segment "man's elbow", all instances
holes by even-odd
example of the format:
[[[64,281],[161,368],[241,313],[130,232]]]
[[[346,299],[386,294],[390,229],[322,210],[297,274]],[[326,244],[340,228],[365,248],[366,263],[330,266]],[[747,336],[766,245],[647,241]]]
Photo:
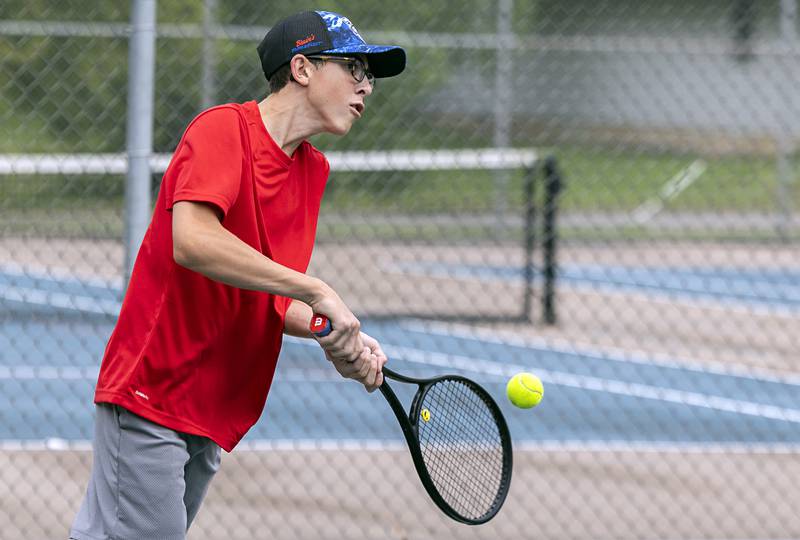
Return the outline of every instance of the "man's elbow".
[[[221,214],[215,213],[212,207],[197,203],[181,201],[174,206],[172,221],[172,246],[173,258],[176,264],[199,272],[209,258],[209,241],[215,237],[215,229],[220,227]]]
[[[173,234],[173,258],[176,264],[189,269],[194,269],[200,264],[199,243],[192,235],[180,234]]]

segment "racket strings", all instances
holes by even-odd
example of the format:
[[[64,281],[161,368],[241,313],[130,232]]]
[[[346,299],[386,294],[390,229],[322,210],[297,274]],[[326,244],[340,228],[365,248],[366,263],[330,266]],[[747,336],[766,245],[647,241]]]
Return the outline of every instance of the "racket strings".
[[[427,470],[437,490],[448,505],[461,515],[470,519],[477,519],[489,512],[495,503],[503,481],[504,466],[502,437],[492,410],[480,395],[472,387],[460,380],[444,380],[437,383],[427,391],[422,407],[431,413],[427,421],[423,418],[418,422],[420,447]]]
[[[485,425],[486,417],[480,409],[475,410],[475,403],[471,403],[460,411],[461,425],[458,430],[454,430],[455,421],[451,417],[448,422],[448,430],[433,435],[432,439],[437,441],[430,447],[435,451],[427,453],[431,476],[439,480],[434,482],[442,495],[453,508],[467,517],[475,519],[490,509],[499,488],[501,470],[491,468],[492,464],[502,464],[502,453],[492,456],[494,436],[493,438],[494,425]],[[437,419],[444,420],[441,413],[438,412]],[[439,411],[443,408],[433,401]]]

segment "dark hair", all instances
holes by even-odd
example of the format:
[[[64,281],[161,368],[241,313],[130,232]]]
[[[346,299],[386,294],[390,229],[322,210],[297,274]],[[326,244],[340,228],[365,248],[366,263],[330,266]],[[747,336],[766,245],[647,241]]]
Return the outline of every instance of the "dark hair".
[[[270,93],[276,93],[285,87],[292,78],[290,63],[286,63],[273,73],[268,80]],[[311,57],[307,57],[309,61],[317,67],[323,64],[324,60]]]

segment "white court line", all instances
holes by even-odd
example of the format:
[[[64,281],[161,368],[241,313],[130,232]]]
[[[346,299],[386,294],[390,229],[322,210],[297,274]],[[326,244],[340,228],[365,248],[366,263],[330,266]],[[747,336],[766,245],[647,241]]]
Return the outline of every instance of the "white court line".
[[[577,355],[597,360],[611,361],[639,365],[671,368],[709,374],[731,376],[750,380],[800,386],[800,373],[782,373],[760,368],[746,368],[720,362],[711,361],[700,363],[695,360],[685,359],[663,355],[655,355],[642,351],[575,343],[564,340],[549,340],[525,337],[506,331],[491,330],[452,323],[439,323],[413,319],[407,319],[400,322],[399,326],[408,330],[429,335],[441,336],[500,345],[508,345],[530,349],[536,351],[554,352]]]
[[[745,454],[790,455],[800,454],[800,444],[726,443],[701,444],[692,442],[680,443],[662,443],[646,441],[568,441],[545,440],[513,443],[514,452],[558,453],[563,452],[584,452],[601,453],[605,452],[630,453],[724,454]],[[375,451],[407,452],[407,446],[402,440],[366,439],[252,439],[241,442],[233,452],[257,452],[280,451],[311,452],[352,452]],[[24,440],[0,440],[0,451],[6,452],[65,451],[87,452],[92,450],[92,442],[88,440],[69,440],[58,438]]]
[[[0,299],[35,305],[74,310],[90,313],[106,315],[117,315],[121,308],[121,303],[115,300],[103,300],[83,295],[55,292],[47,292],[34,288],[0,285]]]
[[[537,369],[537,373],[546,383],[632,397],[655,400],[757,417],[800,423],[800,410],[777,407],[648,385],[624,382],[549,370]],[[519,364],[508,364],[456,355],[452,355],[393,345],[384,345],[385,352],[392,358],[425,365],[451,368],[505,378],[530,367]],[[60,439],[46,439],[43,441],[4,441],[0,442],[0,449],[40,450],[79,449],[73,444],[82,445],[80,441],[74,443]],[[772,449],[772,445],[757,444],[753,445],[738,443],[732,446],[713,443],[709,445],[672,443],[657,444],[647,443],[644,447],[662,451],[678,448],[741,448],[743,452],[753,448]],[[3,368],[7,375],[13,375],[21,369],[21,373],[33,377],[38,371],[53,377],[65,369],[56,367],[26,368]],[[316,342],[307,339],[287,337],[287,341],[317,348]],[[585,448],[581,442],[553,442],[563,449],[577,444],[576,448]],[[313,441],[316,449],[321,444],[338,446],[341,441]],[[610,444],[629,445],[624,441],[617,443],[602,443],[597,450],[608,450]],[[794,453],[800,445],[776,445],[776,448],[791,448]],[[88,375],[90,370],[86,368],[77,368],[76,374]],[[533,448],[542,449],[542,444],[534,444]],[[260,445],[274,445],[270,440]],[[359,445],[366,444],[362,441],[354,441]]]
[[[537,375],[546,383],[631,397],[654,400],[795,423],[800,423],[800,410],[774,406],[657,386],[622,381],[536,368]],[[426,365],[453,368],[503,378],[509,377],[531,367],[523,364],[508,364],[495,361],[441,353],[406,347],[384,344],[383,349],[390,358]],[[97,368],[81,368],[46,366],[37,367],[18,366],[14,367],[0,367],[0,379],[29,380],[37,379],[60,380],[79,380],[96,378]],[[316,378],[325,381],[339,381],[339,377],[326,375],[320,370],[290,369],[275,380],[308,381]],[[287,341],[315,347],[317,343],[307,339],[287,337]]]
[[[117,315],[121,308],[121,302],[113,299],[99,299],[88,295],[71,293],[43,291],[39,288],[0,284],[0,299],[41,306],[58,308],[103,315]],[[27,268],[14,264],[0,265],[0,275],[16,278],[34,279],[69,285],[78,285],[102,288],[116,293],[115,283],[97,278],[79,278],[64,270],[53,269],[49,271],[42,268]]]
[[[93,366],[87,367],[65,366],[24,366],[0,366],[0,380],[45,380],[49,381],[68,380],[96,380],[99,372],[99,367]],[[326,366],[319,368],[278,368],[274,380],[278,382],[347,382],[334,369]]]
[[[675,390],[668,388],[574,374],[537,368],[536,373],[545,383],[632,397],[655,400],[757,417],[800,423],[800,410],[779,407],[691,392]],[[530,367],[519,364],[504,364],[492,361],[480,360],[468,357],[438,353],[402,347],[385,346],[384,351],[391,357],[422,364],[453,368],[506,378]]]
[[[5,263],[0,265],[0,275],[22,278],[36,279],[54,282],[63,282],[69,284],[75,284],[103,288],[116,292],[122,289],[123,283],[122,278],[116,277],[109,279],[105,279],[98,277],[81,277],[76,275],[75,272],[67,267],[55,267],[39,265],[22,265],[14,263]]]
[[[89,379],[93,380],[97,379],[99,367],[47,366],[0,366],[0,380],[85,380]]]
[[[796,423],[800,423],[800,410],[767,405],[692,392],[682,391],[662,387],[589,376],[577,375],[570,373],[536,368],[537,375],[546,383],[600,392],[660,401],[752,416]],[[531,367],[523,364],[509,364],[463,356],[440,353],[406,347],[383,344],[382,348],[388,357],[425,365],[452,368],[503,378],[509,377]],[[316,342],[295,338],[301,343],[316,346]]]
[[[88,440],[69,440],[58,438],[46,438],[48,439],[0,440],[0,451],[13,452],[58,451],[92,451],[92,443]]]

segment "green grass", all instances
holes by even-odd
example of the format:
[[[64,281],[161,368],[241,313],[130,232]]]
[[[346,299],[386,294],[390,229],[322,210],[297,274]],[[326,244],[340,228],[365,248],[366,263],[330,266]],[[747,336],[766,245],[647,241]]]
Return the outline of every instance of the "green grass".
[[[490,240],[498,230],[470,222],[472,216],[492,216],[500,203],[510,215],[522,217],[524,204],[522,171],[512,171],[503,176],[489,171],[438,171],[411,173],[333,173],[323,201],[323,215],[364,216],[365,225],[330,225],[323,234],[337,239],[357,234],[359,238],[395,238],[399,239],[468,238]],[[558,203],[562,211],[576,218],[582,214],[626,214],[657,195],[664,184],[700,157],[693,155],[643,152],[632,150],[570,147],[542,151],[556,155],[566,186]],[[61,227],[63,233],[106,236],[118,233],[118,217],[108,220],[108,216],[119,216],[123,207],[124,178],[116,176],[0,176],[0,226],[5,234],[47,230],[57,234],[59,218],[70,222]],[[692,185],[667,204],[665,212],[688,213],[778,213],[779,190],[775,159],[767,157],[724,156],[704,158],[708,168]],[[747,231],[727,232],[700,230],[701,226],[661,232],[635,227],[562,227],[561,236],[565,238],[654,238],[655,233],[664,238],[730,235],[748,235]],[[436,224],[420,219],[419,223],[375,225],[383,215],[416,216],[456,216],[452,223]],[[800,209],[800,182],[795,180],[788,187],[788,196],[781,202],[789,208]],[[748,234],[755,239],[774,234],[763,226]],[[797,156],[792,157],[790,167],[793,177],[798,171]],[[536,195],[541,202],[542,186],[540,175]],[[519,238],[519,224],[507,236]],[[505,179],[506,190],[498,190],[498,179]]]
[[[0,236],[36,236],[58,238],[121,239],[123,232],[123,215],[120,207],[111,208],[107,205],[94,205],[78,204],[70,205],[62,204],[57,207],[7,211],[0,212]]]
[[[498,197],[505,200],[510,208],[519,211],[523,208],[523,176],[518,170],[508,173],[507,190],[499,195],[496,186],[497,174],[478,171],[454,171],[448,172],[373,174],[334,174],[326,195],[326,205],[341,211],[390,212],[421,214],[444,212],[493,212]],[[565,181],[560,206],[565,211],[590,212],[630,212],[649,199],[657,197],[663,186],[700,157],[691,155],[649,154],[626,151],[574,148],[552,149]],[[667,210],[682,212],[768,212],[776,209],[779,191],[775,160],[770,158],[729,156],[702,159],[708,164],[705,172],[690,186],[667,204]],[[800,208],[800,184],[795,182],[790,187],[791,197],[788,205]],[[792,172],[796,174],[798,163],[795,156],[791,163]],[[542,188],[539,182],[537,189],[540,196]]]
[[[561,201],[563,210],[586,211],[631,211],[648,199],[657,196],[664,184],[701,156],[689,155],[652,154],[618,151],[569,148],[555,151],[568,184]],[[778,180],[774,158],[727,156],[723,157],[704,157],[707,169],[692,185],[667,204],[670,211],[713,212],[724,211],[737,212],[772,211],[777,207]],[[791,205],[800,207],[800,186],[794,181]],[[797,157],[793,156],[791,169],[795,175],[798,168]]]
[[[522,208],[522,174],[518,171],[509,172],[509,189],[502,192],[496,191],[495,174],[487,171],[466,171],[447,171],[404,173],[333,173],[326,191],[324,203],[326,208],[339,212],[418,214],[448,214],[481,213],[493,211],[498,197],[505,199],[512,208]]]
[[[358,240],[359,242],[392,241],[408,243],[431,243],[444,242],[452,244],[479,242],[501,244],[521,244],[523,237],[523,231],[519,224],[494,228],[490,224],[472,226],[461,222],[447,223],[425,223],[409,224],[381,223],[377,221],[365,222],[345,223],[326,223],[319,227],[317,237],[318,241],[335,241],[340,242]],[[325,216],[320,220],[325,223]]]

